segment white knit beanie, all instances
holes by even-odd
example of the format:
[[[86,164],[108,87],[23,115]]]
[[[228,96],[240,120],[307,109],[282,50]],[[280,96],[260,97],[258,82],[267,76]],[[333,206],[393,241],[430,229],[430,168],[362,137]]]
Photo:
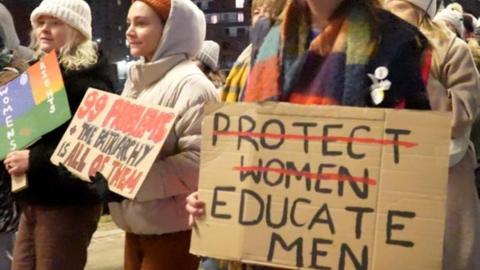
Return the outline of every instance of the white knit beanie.
[[[199,53],[196,58],[212,70],[215,71],[218,69],[218,64],[220,51],[220,47],[218,43],[215,42],[210,40],[205,40],[207,41],[204,41],[200,52]]]
[[[33,27],[35,26],[39,17],[43,15],[48,15],[57,18],[61,20],[70,26],[74,28],[84,35],[87,39],[92,40],[92,25],[91,27],[92,20],[91,11],[89,5],[83,0],[43,0],[39,6],[32,11],[30,19]]]
[[[405,0],[407,1],[418,7],[423,10],[433,19],[437,10],[437,1],[435,0]]]
[[[433,21],[439,23],[444,23],[451,26],[455,29],[455,32],[458,36],[463,37],[465,31],[463,23],[463,14],[455,10],[448,8],[446,8],[438,13],[435,17]]]

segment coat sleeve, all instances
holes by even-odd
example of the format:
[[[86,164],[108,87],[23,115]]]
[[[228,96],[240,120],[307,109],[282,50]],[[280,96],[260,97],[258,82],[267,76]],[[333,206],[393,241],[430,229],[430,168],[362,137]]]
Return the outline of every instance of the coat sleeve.
[[[179,111],[179,117],[176,122],[172,131],[176,137],[176,154],[170,156],[158,158],[150,170],[135,199],[138,201],[147,201],[172,197],[183,194],[187,194],[197,190],[198,185],[200,156],[201,134],[201,125],[203,118],[203,108],[205,104],[210,101],[219,101],[214,86],[203,78],[190,78],[184,83],[179,97],[175,106]]]
[[[450,166],[453,166],[461,160],[467,151],[470,141],[469,139],[472,125],[477,116],[480,103],[480,92],[479,75],[472,56],[466,43],[459,39],[455,39],[446,55],[445,64],[442,70],[442,78],[444,82],[451,100],[453,117],[452,122],[452,138],[450,146]]]

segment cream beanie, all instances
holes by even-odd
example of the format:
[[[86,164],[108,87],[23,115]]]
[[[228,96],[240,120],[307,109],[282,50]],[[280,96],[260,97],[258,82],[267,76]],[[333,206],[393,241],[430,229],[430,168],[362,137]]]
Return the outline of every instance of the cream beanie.
[[[423,10],[433,19],[437,10],[437,1],[435,0],[407,0],[405,1],[409,2]]]
[[[207,41],[204,41],[200,52],[199,53],[196,58],[212,70],[215,71],[218,69],[218,64],[220,51],[220,47],[218,43],[215,42],[210,40],[205,40]]]
[[[92,40],[92,25],[91,27],[92,20],[91,11],[89,5],[83,0],[43,0],[39,6],[34,9],[30,17],[31,22],[33,27],[35,26],[39,17],[42,15],[48,15],[52,16],[61,20],[70,26],[74,28],[84,35],[87,39]]]

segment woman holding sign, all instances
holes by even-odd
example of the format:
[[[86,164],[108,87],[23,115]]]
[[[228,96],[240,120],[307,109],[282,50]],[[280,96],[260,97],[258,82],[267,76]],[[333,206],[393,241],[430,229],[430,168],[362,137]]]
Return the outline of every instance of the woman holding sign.
[[[110,202],[109,208],[115,223],[126,232],[125,253],[125,270],[169,270],[173,269],[192,270],[198,269],[198,258],[189,254],[190,230],[188,223],[188,214],[183,206],[186,196],[197,189],[199,168],[200,137],[203,106],[205,102],[218,100],[215,87],[195,64],[191,60],[200,51],[206,30],[204,15],[190,0],[143,0],[134,2],[129,10],[127,19],[129,26],[126,33],[131,55],[142,58],[131,67],[122,95],[144,103],[173,108],[177,111],[179,116],[158,157],[134,200],[124,200],[120,202]]]
[[[430,109],[421,69],[421,57],[427,41],[416,28],[381,8],[377,0],[292,0],[286,8],[284,17],[281,22],[272,28],[262,44],[248,80],[248,84],[245,93],[245,101],[251,102],[262,101],[277,101],[301,104],[322,105],[335,105],[365,107],[419,109],[426,110]],[[193,221],[205,213],[205,205],[194,193],[187,198],[187,207]]]
[[[17,195],[22,208],[19,229],[15,245],[12,269],[19,270],[29,269],[70,270],[82,270],[86,264],[87,250],[91,237],[96,228],[101,212],[101,204],[95,193],[91,191],[88,184],[72,176],[66,169],[57,167],[50,163],[50,158],[65,131],[69,123],[66,123],[47,134],[27,149],[10,153],[4,163],[10,175],[18,176],[26,174],[28,179],[28,187]],[[82,0],[45,0],[31,13],[32,33],[32,47],[38,56],[54,51],[57,53],[64,81],[70,109],[75,112],[88,88],[112,89],[107,60],[101,55],[92,41],[91,12],[87,3]]]

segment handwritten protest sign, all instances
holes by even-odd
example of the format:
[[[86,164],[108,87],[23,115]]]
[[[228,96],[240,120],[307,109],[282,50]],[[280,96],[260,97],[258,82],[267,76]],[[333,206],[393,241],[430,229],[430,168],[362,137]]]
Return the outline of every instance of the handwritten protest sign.
[[[55,164],[63,163],[71,172],[86,180],[97,172],[101,172],[108,180],[110,189],[127,198],[134,198],[141,186],[160,151],[172,127],[176,117],[175,111],[170,108],[144,105],[132,100],[102,91],[89,89],[86,94],[70,125],[50,160]]]
[[[448,164],[448,153],[450,133],[450,116],[444,113],[321,106],[307,106],[267,103],[262,105],[238,104],[211,106],[204,121],[199,192],[200,199],[206,202],[206,217],[198,222],[192,237],[191,252],[198,255],[285,268],[326,269],[362,269],[391,270],[402,269],[441,270]]]
[[[27,71],[7,84],[0,86],[0,102],[1,106],[0,133],[0,159],[4,159],[9,152],[25,148],[37,140],[43,135],[56,128],[67,121],[71,116],[66,93],[61,73],[55,52],[53,52],[41,58],[36,64],[29,67]],[[26,177],[20,177],[12,182],[12,190],[17,191],[27,186]]]

